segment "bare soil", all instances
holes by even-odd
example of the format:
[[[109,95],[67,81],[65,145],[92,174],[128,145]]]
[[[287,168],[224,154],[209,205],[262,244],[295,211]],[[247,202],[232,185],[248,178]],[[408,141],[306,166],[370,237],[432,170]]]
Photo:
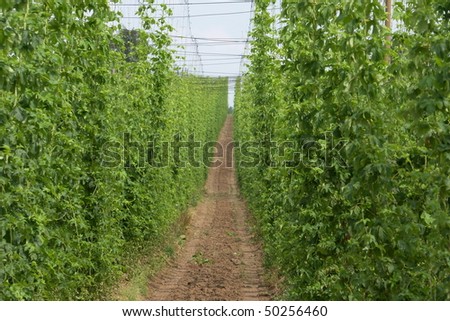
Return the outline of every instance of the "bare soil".
[[[224,152],[217,154],[215,159],[222,162],[221,167],[211,167],[205,187],[206,194],[203,200],[194,208],[190,210],[191,219],[186,231],[185,244],[173,261],[150,281],[149,288],[149,300],[196,300],[200,301],[225,300],[271,300],[269,288],[265,283],[261,248],[251,231],[250,216],[245,204],[240,198],[235,175],[234,164],[226,164],[230,151],[226,151],[226,147],[232,140],[232,118],[228,117],[219,138],[219,142],[224,148]]]

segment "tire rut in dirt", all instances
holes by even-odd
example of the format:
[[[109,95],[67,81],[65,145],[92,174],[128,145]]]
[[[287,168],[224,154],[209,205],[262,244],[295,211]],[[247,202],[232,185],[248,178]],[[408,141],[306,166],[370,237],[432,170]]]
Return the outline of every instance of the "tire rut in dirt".
[[[219,138],[219,142],[224,148],[223,157],[216,157],[223,163],[220,167],[210,168],[208,178],[205,185],[206,194],[202,202],[190,210],[191,220],[186,232],[186,242],[183,248],[173,262],[151,281],[149,287],[149,300],[196,300],[200,301],[209,300],[270,300],[270,295],[263,277],[264,273],[260,246],[255,240],[249,229],[248,219],[249,215],[244,202],[240,199],[233,165],[230,169],[226,167],[227,152],[226,147],[232,140],[232,120],[229,116]]]

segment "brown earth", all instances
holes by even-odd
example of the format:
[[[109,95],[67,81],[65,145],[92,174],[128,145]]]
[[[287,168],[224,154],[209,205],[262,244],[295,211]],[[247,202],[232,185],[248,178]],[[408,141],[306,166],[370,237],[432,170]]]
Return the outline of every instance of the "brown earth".
[[[271,299],[268,286],[264,283],[261,247],[255,239],[250,230],[251,226],[249,222],[250,217],[244,202],[240,199],[236,179],[232,158],[231,151],[226,152],[226,147],[232,140],[232,118],[228,117],[219,138],[219,142],[224,148],[223,158],[219,152],[214,160],[220,160],[223,164],[219,167],[211,167],[205,187],[206,194],[202,202],[190,211],[190,223],[187,228],[184,246],[173,262],[151,280],[149,286],[149,300],[196,300],[200,301],[211,300],[267,300]],[[231,159],[227,167],[226,162],[228,155]]]

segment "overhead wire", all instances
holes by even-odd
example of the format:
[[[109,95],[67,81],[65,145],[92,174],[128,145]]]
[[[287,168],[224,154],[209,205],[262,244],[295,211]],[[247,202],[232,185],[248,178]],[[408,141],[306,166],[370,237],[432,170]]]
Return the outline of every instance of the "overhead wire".
[[[239,74],[237,73],[227,72],[211,71],[205,71],[204,73],[216,74],[231,75],[235,76],[239,76]]]
[[[190,3],[190,5],[216,5],[235,4],[248,4],[252,2],[251,0],[244,0],[242,1],[231,1],[211,2],[198,2]],[[112,2],[111,4],[127,7],[131,6],[135,7],[136,6],[140,6],[143,5],[138,3],[134,4],[128,3],[124,4]],[[184,3],[171,3],[173,4],[168,4],[166,5],[173,6],[183,6],[186,4]],[[161,3],[154,3],[157,4],[163,4]]]
[[[249,38],[242,38],[218,37],[195,37],[193,38],[197,40],[214,41],[231,41],[229,42],[236,41],[245,41]],[[190,37],[186,37],[178,35],[169,35],[173,38],[179,38],[183,39],[184,38],[189,38],[190,40]]]
[[[236,62],[227,62],[223,63],[216,63],[204,64],[204,66],[209,66],[224,65],[236,65]]]
[[[237,57],[241,57],[244,55],[238,54],[225,53],[215,52],[200,52],[198,53],[202,55],[215,56],[224,56]],[[197,54],[196,52],[188,51],[186,51],[186,54]]]
[[[208,47],[212,47],[231,46],[238,46],[246,44],[244,43],[246,42],[238,43],[219,42],[215,42],[217,43],[172,43],[173,46],[183,46]]]
[[[234,57],[232,58],[215,58],[207,59],[203,58],[202,61],[234,61],[242,59],[239,57]]]
[[[195,15],[191,15],[190,18],[205,17],[225,16],[242,14],[253,13],[252,11],[241,11],[237,12],[233,12],[215,13],[199,14]],[[166,18],[170,19],[185,18],[188,16],[182,15],[177,15],[179,16],[173,15],[171,16],[166,16]],[[124,18],[133,19],[140,19],[140,17],[136,16],[129,16]]]

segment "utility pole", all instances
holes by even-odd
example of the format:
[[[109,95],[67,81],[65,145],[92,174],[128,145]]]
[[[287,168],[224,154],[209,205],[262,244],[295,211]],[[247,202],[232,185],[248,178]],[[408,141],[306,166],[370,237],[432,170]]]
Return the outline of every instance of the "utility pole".
[[[385,24],[388,29],[392,29],[392,0],[385,0],[386,12],[387,16]]]

